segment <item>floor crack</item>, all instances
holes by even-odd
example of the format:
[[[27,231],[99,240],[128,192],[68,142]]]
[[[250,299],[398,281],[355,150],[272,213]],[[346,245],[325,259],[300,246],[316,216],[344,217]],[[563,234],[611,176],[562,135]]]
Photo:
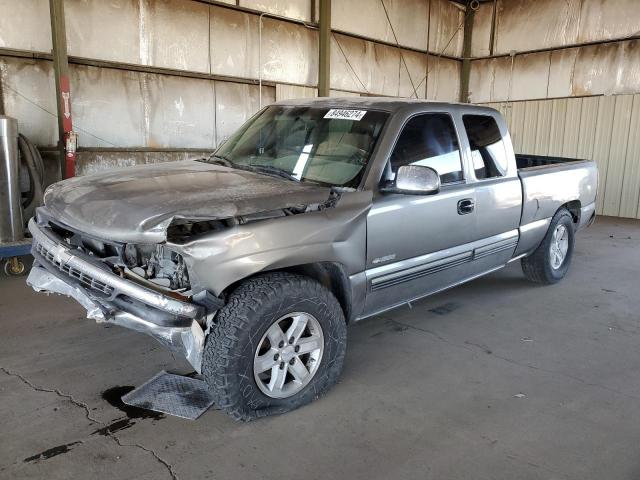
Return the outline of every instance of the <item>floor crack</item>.
[[[120,438],[113,434],[108,434],[109,437],[113,439],[115,443],[121,447],[133,447],[138,448],[146,452],[151,454],[155,459],[165,467],[173,480],[178,480],[178,476],[174,471],[172,465],[157,454],[154,450],[144,446],[138,443],[132,444],[122,443]]]
[[[22,375],[1,366],[0,370],[9,376],[17,378],[25,384],[35,391],[55,394],[60,397],[65,399],[74,405],[84,410],[86,418],[92,423],[98,424],[103,427],[107,427],[107,423],[101,421],[91,416],[90,409],[87,404],[77,400],[70,394],[64,393],[57,389],[46,388],[36,385]],[[119,437],[113,433],[107,431],[107,436],[113,440],[119,447],[133,447],[138,448],[152,455],[156,461],[164,466],[173,480],[178,480],[178,476],[174,471],[172,465],[161,457],[153,450],[138,443],[132,444],[123,443]],[[86,440],[79,440],[74,443],[84,444]],[[37,460],[36,457],[30,460]]]
[[[0,369],[7,375],[17,378],[34,390],[40,392],[53,393],[67,400],[74,405],[84,410],[86,418],[93,423],[104,425],[104,423],[91,416],[90,409],[87,404],[77,400],[70,394],[64,393],[57,389],[53,389],[37,386],[20,374],[7,369],[1,366]]]

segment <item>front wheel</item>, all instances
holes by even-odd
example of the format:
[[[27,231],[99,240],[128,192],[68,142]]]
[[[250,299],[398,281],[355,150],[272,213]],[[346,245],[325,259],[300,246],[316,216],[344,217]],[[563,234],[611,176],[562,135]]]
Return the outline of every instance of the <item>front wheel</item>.
[[[533,282],[544,284],[553,284],[564,278],[569,268],[574,248],[575,234],[573,219],[569,211],[563,208],[557,211],[552,219],[548,230],[542,242],[534,252],[521,260],[522,270],[526,277]]]
[[[207,340],[203,356],[203,373],[217,405],[236,419],[246,421],[259,417],[287,412],[314,400],[335,384],[342,370],[346,347],[346,324],[341,307],[332,293],[309,277],[282,272],[275,272],[254,277],[241,284],[230,296],[226,305],[220,310]]]

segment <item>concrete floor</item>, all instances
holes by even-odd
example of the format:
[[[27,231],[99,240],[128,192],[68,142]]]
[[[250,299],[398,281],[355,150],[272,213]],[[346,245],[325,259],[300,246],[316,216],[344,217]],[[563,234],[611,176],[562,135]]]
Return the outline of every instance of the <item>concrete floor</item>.
[[[195,422],[158,415],[130,417],[104,399],[113,388],[138,385],[162,369],[183,373],[191,370],[185,362],[173,358],[149,338],[116,327],[106,329],[84,319],[81,309],[69,299],[33,294],[20,279],[0,279],[0,478],[218,479],[237,478],[475,479],[636,479],[640,477],[640,222],[600,218],[595,226],[579,235],[573,265],[567,278],[557,286],[538,287],[523,280],[518,263],[485,278],[351,327],[346,365],[341,382],[323,399],[292,413],[247,424],[236,423],[219,411],[211,410]]]

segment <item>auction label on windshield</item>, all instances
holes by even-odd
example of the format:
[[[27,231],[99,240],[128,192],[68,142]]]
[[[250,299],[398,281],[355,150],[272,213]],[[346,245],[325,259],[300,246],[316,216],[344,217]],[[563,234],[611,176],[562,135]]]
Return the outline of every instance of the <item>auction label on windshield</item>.
[[[323,118],[330,119],[341,119],[359,121],[363,118],[367,111],[360,110],[338,109],[330,109]]]

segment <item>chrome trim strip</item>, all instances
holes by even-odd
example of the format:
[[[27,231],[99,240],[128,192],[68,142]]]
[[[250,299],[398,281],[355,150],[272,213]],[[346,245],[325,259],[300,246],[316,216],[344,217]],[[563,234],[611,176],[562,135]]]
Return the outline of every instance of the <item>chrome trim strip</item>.
[[[447,251],[437,252],[403,260],[371,269],[366,271],[367,276],[370,280],[369,291],[373,292],[385,288],[432,274],[505,251],[513,250],[517,247],[519,239],[518,230],[513,230],[495,236],[451,249]],[[433,257],[443,253],[449,253],[448,256],[435,259]],[[405,268],[396,269],[399,264]],[[487,244],[487,240],[494,240]],[[414,264],[407,266],[407,262]],[[457,249],[459,253],[454,253]]]
[[[84,273],[104,285],[111,287],[119,293],[126,295],[147,305],[181,317],[185,317],[195,319],[201,315],[201,307],[174,299],[136,284],[128,280],[123,279],[73,254],[72,249],[63,245],[53,232],[48,232],[40,228],[32,218],[29,222],[28,227],[34,241],[34,249],[39,243],[54,258],[57,264],[67,266],[71,269]]]
[[[431,292],[417,296],[409,300],[402,301],[392,305],[383,307],[380,309],[362,316],[358,316],[354,321],[360,321],[396,308],[439,293],[458,286],[483,276],[499,270],[505,267],[505,265],[501,265],[469,277]]]
[[[399,271],[373,279],[371,283],[371,291],[375,291],[408,281],[412,280],[470,262],[473,259],[472,252],[466,252],[461,254],[456,255],[411,268]]]

